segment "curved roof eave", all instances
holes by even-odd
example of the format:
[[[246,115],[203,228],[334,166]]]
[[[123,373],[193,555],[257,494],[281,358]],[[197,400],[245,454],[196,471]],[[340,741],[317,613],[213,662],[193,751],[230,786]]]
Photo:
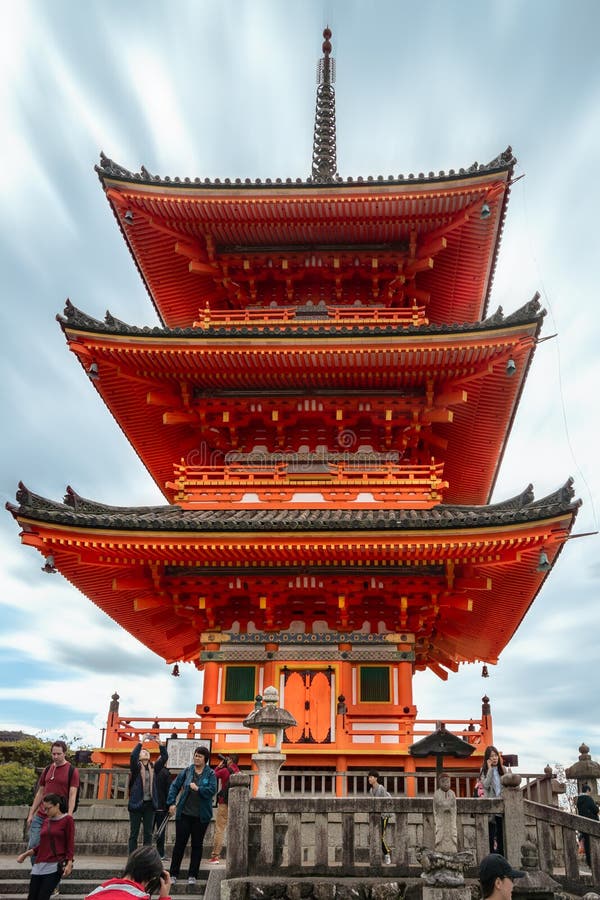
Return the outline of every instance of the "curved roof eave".
[[[539,303],[539,294],[535,293],[533,298],[506,317],[501,307],[492,315],[478,322],[446,324],[409,325],[404,327],[397,325],[368,325],[342,324],[333,320],[326,323],[308,320],[304,326],[294,327],[279,325],[254,326],[248,325],[212,327],[208,330],[200,327],[177,328],[142,326],[134,326],[116,318],[107,310],[104,323],[80,310],[67,299],[63,315],[55,316],[63,331],[67,329],[109,335],[120,335],[124,337],[146,337],[150,339],[168,340],[184,338],[196,338],[202,341],[227,337],[244,338],[257,338],[307,337],[313,339],[320,334],[329,337],[338,334],[348,337],[354,335],[379,337],[383,336],[452,335],[467,332],[485,332],[508,326],[513,327],[537,323],[539,328],[546,313]]]
[[[273,509],[185,510],[175,505],[148,507],[115,507],[82,498],[69,487],[63,503],[50,500],[32,492],[20,482],[17,494],[18,505],[7,503],[6,508],[16,520],[29,519],[43,523],[86,529],[107,529],[111,531],[145,530],[156,532],[235,532],[252,530],[256,532],[285,531],[398,531],[464,529],[499,527],[532,523],[550,518],[569,515],[574,519],[581,502],[574,499],[573,479],[569,478],[558,490],[535,501],[530,487],[515,497],[501,503],[478,507],[442,504],[430,510],[380,509],[375,510],[355,509]]]

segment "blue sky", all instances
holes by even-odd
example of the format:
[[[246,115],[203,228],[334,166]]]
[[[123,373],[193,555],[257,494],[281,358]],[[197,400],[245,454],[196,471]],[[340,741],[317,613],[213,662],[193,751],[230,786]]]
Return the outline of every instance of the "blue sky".
[[[597,289],[600,119],[600,66],[596,63],[600,10],[597,0],[473,2],[458,0],[419,3],[289,0],[41,1],[2,4],[4,30],[0,38],[1,180],[0,254],[2,279],[0,376],[3,430],[0,473],[2,499],[13,500],[18,481],[55,500],[69,483],[82,495],[119,506],[161,503],[161,496],[68,350],[54,317],[67,299],[99,319],[107,310],[133,324],[156,324],[153,310],[92,169],[101,151],[128,168],[173,176],[277,178],[306,176],[310,169],[317,61],[325,23],[331,25],[336,63],[338,166],[342,176],[419,173],[490,161],[510,143],[519,161],[516,175],[526,175],[513,188],[491,303],[510,313],[539,290],[548,313],[543,333],[559,337],[539,345],[497,484],[495,499],[507,499],[532,481],[537,497],[556,489],[571,474],[583,503],[574,532],[596,531],[600,473],[597,465],[600,320]],[[44,576],[38,553],[20,546],[14,520],[6,513],[0,517],[0,726],[53,736],[63,733],[97,744],[114,690],[126,715],[191,715],[200,698],[201,676],[188,664],[176,680],[163,662],[134,641],[59,576]],[[582,739],[600,759],[600,708],[594,677],[600,663],[598,536],[569,541],[544,589],[486,682],[479,667],[466,666],[444,684],[430,674],[418,674],[414,690],[420,718],[449,720],[478,714],[484,691],[491,697],[497,743],[506,752],[519,753],[521,772],[575,760]]]

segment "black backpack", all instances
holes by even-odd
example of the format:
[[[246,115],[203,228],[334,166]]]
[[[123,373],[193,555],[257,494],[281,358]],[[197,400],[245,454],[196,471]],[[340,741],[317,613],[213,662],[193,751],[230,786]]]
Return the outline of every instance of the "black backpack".
[[[59,806],[61,813],[68,813],[68,795],[75,766],[69,763],[69,769],[67,787],[67,797],[60,795]],[[80,793],[80,786],[78,786],[74,808],[74,812],[78,809]],[[46,776],[52,764],[49,764],[44,770],[40,778],[40,782],[46,779]]]

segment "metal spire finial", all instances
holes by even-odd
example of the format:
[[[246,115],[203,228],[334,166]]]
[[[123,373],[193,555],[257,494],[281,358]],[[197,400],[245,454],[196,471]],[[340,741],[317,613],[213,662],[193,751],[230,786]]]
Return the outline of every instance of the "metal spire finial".
[[[327,26],[323,32],[324,40],[322,46],[323,56],[317,63],[317,90],[312,163],[312,181],[319,183],[331,183],[336,179],[337,173],[335,113],[335,93],[333,85],[335,81],[335,60],[330,56],[332,48],[330,40],[332,33]]]

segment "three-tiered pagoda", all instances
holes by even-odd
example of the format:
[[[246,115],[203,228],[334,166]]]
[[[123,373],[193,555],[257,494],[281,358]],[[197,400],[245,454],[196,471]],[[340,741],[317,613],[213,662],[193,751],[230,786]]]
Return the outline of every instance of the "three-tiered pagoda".
[[[510,315],[487,310],[515,162],[510,148],[486,165],[419,175],[343,179],[337,172],[331,33],[326,29],[319,71],[312,171],[307,179],[263,181],[160,178],[143,169],[135,175],[103,156],[97,169],[103,189],[158,315],[160,326],[140,329],[108,314],[101,323],[68,303],[59,321],[69,347],[167,500],[163,507],[113,507],[83,498],[69,487],[63,503],[42,498],[21,485],[11,512],[21,527],[21,538],[108,615],[170,665],[191,661],[204,674],[196,737],[211,738],[214,752],[236,751],[247,764],[257,736],[241,726],[257,695],[272,684],[298,724],[286,732],[285,750],[291,767],[343,772],[379,764],[409,771],[432,762],[411,757],[407,748],[434,725],[418,726],[411,685],[416,671],[430,669],[444,680],[463,663],[495,663],[530,607],[571,530],[577,509],[570,481],[554,494],[535,500],[531,487],[503,502],[489,503],[544,317],[537,296]],[[493,734],[486,704],[481,717],[466,717],[463,735],[481,753]],[[115,717],[102,758],[107,764],[129,750],[131,737]]]

